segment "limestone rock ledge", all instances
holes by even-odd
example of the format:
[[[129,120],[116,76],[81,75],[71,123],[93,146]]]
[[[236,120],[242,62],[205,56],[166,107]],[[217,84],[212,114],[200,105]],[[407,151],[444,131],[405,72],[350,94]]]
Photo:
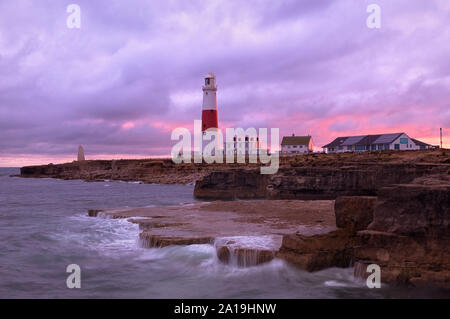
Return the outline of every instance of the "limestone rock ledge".
[[[371,196],[341,196],[336,199],[335,206],[336,226],[339,228],[347,229],[348,231],[353,232],[366,229],[373,220],[373,216],[374,206],[377,200],[377,197]]]
[[[301,234],[285,235],[278,256],[295,265],[307,271],[315,271],[333,267],[350,267],[354,260],[354,248],[360,245],[360,238],[356,235],[356,231],[360,229],[365,229],[373,221],[373,213],[374,207],[377,197],[367,196],[343,196],[336,199],[334,209],[336,220],[336,226],[341,227],[337,230],[324,234],[310,236],[306,236]]]
[[[214,238],[210,237],[186,237],[170,236],[154,235],[145,231],[140,233],[139,237],[140,243],[142,247],[151,248],[160,248],[172,245],[183,245],[204,244],[211,244],[214,242]]]
[[[198,179],[195,185],[194,196],[203,199],[250,199],[255,198],[278,199],[295,199],[308,200],[329,199],[333,200],[340,196],[376,196],[379,190],[384,187],[396,184],[407,184],[418,178],[439,174],[447,174],[450,167],[450,151],[425,150],[427,151],[383,152],[374,152],[335,154],[313,154],[287,158],[281,156],[279,170],[273,175],[263,175],[257,167],[250,167],[231,169],[223,169],[219,167],[212,172]]]
[[[139,208],[120,208],[104,210],[89,210],[88,215],[92,217],[99,217],[115,219],[120,218],[126,218],[130,222],[139,225],[140,232],[139,237],[140,246],[148,248],[161,248],[173,245],[214,244],[218,260],[222,263],[240,267],[249,267],[269,262],[275,258],[280,247],[283,235],[298,232],[304,234],[317,234],[327,232],[335,229],[334,222],[333,201],[248,200],[250,201],[220,201],[195,203],[183,205]]]
[[[379,198],[374,210],[374,218],[368,229],[357,233],[361,244],[354,249],[355,261],[359,264],[355,268],[356,275],[360,275],[369,263],[374,263],[380,265],[382,272],[382,281],[409,284],[416,286],[432,285],[450,289],[450,189],[449,174],[437,176],[433,178],[418,178],[412,184],[402,185],[395,185],[381,189],[379,193]]]
[[[18,176],[26,178],[55,178],[67,180],[78,179],[90,182],[109,180],[132,181],[139,181],[143,183],[176,184],[187,184],[192,183],[213,171],[233,169],[238,166],[244,166],[244,164],[214,164],[210,165],[190,163],[175,164],[170,158],[165,159],[108,160],[97,160],[75,161],[70,163],[41,165],[37,166],[28,166],[22,167]],[[247,167],[256,168],[257,164],[251,164]]]
[[[378,264],[381,268],[381,282],[419,286],[437,286],[450,289],[450,234],[449,230],[450,214],[450,191],[449,174],[417,179],[410,184],[394,185],[380,189],[377,197],[353,197],[349,196],[338,198],[335,203],[336,224],[340,228],[336,231],[321,235],[308,236],[300,235],[285,235],[278,256],[308,271],[314,271],[330,267],[347,267],[353,264],[356,277],[367,277],[366,269],[369,264]]]
[[[297,266],[302,269],[309,271],[316,271],[332,267],[340,267],[345,268],[351,266],[354,254],[353,250],[357,243],[357,237],[351,235],[347,230],[339,229],[339,230],[320,235],[306,236],[298,234],[289,235],[285,235],[280,249],[277,256]]]
[[[367,275],[366,269],[369,264],[378,264],[381,268],[381,278],[383,282],[403,284],[418,286],[437,286],[450,289],[450,237],[437,238],[427,237],[415,237],[375,231],[365,230],[358,233],[360,244],[356,246],[354,251],[355,265],[355,276],[365,278]]]

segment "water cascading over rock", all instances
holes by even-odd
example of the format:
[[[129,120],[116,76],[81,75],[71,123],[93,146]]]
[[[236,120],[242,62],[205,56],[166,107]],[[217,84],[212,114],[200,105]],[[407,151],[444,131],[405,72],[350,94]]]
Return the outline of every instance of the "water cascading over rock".
[[[221,238],[217,238],[214,243],[218,260],[223,263],[226,264],[239,267],[249,267],[258,265],[269,262],[275,258],[279,247],[281,243],[281,236],[235,236],[237,237]]]

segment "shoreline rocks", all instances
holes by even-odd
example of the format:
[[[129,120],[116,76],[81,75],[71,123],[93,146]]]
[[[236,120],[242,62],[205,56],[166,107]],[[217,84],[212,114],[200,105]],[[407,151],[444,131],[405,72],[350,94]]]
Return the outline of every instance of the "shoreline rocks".
[[[353,256],[353,247],[357,246],[356,238],[350,235],[347,230],[337,230],[326,234],[310,236],[306,236],[298,234],[289,235],[285,235],[280,249],[277,256],[287,261],[304,270],[311,272],[333,267],[337,267],[346,268],[352,266]]]
[[[89,209],[88,212],[88,216],[91,217],[98,217],[99,213],[104,212],[104,210],[98,209]]]
[[[417,286],[431,285],[450,289],[450,178],[449,174],[417,179],[413,183],[405,185],[394,185],[380,190],[378,200],[375,206],[373,222],[364,230],[357,233],[361,241],[360,246],[355,248],[355,261],[360,263],[359,267],[362,268],[369,263],[380,264],[382,271],[382,281],[399,283]]]
[[[157,222],[146,220],[136,221],[141,229],[141,240],[149,247],[161,247],[178,244],[215,243],[218,258],[221,262],[247,265],[268,262],[276,256],[310,272],[331,267],[348,267],[353,264],[355,276],[367,277],[366,269],[369,264],[378,264],[382,269],[382,282],[420,286],[432,285],[450,289],[450,172],[449,155],[445,149],[408,152],[376,152],[344,154],[314,154],[282,159],[278,173],[271,175],[261,175],[257,166],[185,164],[177,166],[167,160],[99,161],[22,168],[21,177],[34,177],[81,178],[87,180],[114,179],[169,183],[196,181],[194,197],[210,199],[248,199],[244,201],[220,201],[189,206],[144,208],[101,212],[102,216],[117,218],[139,217],[153,219],[158,218]],[[226,236],[262,236],[269,235],[284,236],[279,247],[221,245],[215,239]],[[336,199],[333,214],[332,202],[318,199]],[[97,216],[101,211],[92,211],[88,215]],[[263,198],[271,200],[247,200],[253,198]],[[311,203],[304,199],[315,199]]]
[[[19,177],[28,178],[54,178],[66,180],[70,180],[77,179],[89,182],[101,182],[107,180],[113,180],[129,182],[133,182],[138,181],[144,183],[173,184],[189,184],[193,183],[212,172],[220,170],[227,170],[242,167],[255,168],[259,166],[255,164],[213,164],[209,165],[201,163],[200,164],[188,163],[176,164],[170,159],[138,159],[134,160],[96,160],[74,161],[70,163],[33,166],[26,166],[21,168]]]
[[[450,166],[450,153],[446,150],[425,150],[421,151],[384,151],[332,154],[317,153],[295,156],[281,157],[278,173],[271,175],[260,175],[260,164],[238,163],[225,164],[187,163],[175,164],[171,159],[89,160],[77,162],[22,167],[19,177],[30,178],[41,178],[78,179],[91,182],[108,180],[137,181],[144,183],[177,184],[195,184],[194,197],[205,199],[255,199],[259,198],[274,199],[334,199],[339,196],[374,196],[381,187],[397,184],[410,183],[414,178],[447,172]]]
[[[376,196],[378,191],[383,187],[395,184],[407,184],[417,178],[436,174],[445,173],[449,170],[450,165],[444,164],[377,163],[361,163],[350,165],[344,165],[340,163],[333,166],[319,167],[281,167],[275,175],[261,175],[258,169],[231,169],[212,172],[197,181],[195,185],[194,196],[200,199],[254,199],[263,198],[268,199],[333,200],[340,196]]]
[[[147,248],[160,248],[172,245],[183,245],[204,244],[211,244],[214,242],[214,238],[210,237],[186,237],[170,236],[154,235],[148,232],[144,231],[139,234],[139,238],[141,246]]]
[[[307,271],[316,271],[332,267],[339,267],[343,268],[350,267],[354,261],[354,248],[360,245],[360,240],[356,235],[357,230],[366,229],[373,219],[373,215],[374,207],[377,197],[361,196],[345,196],[336,198],[334,206],[334,212],[338,229],[329,233],[311,236],[306,236],[299,234],[285,235],[278,256],[283,259]]]
[[[366,229],[373,220],[374,206],[378,198],[375,196],[342,196],[335,199],[335,206],[336,226],[347,230],[353,234],[357,231]]]
[[[434,182],[428,176],[426,184],[423,178],[415,179],[412,184],[390,186],[381,189],[378,197],[338,197],[335,202],[336,223],[338,230],[326,234],[313,236],[293,235],[285,235],[279,252],[277,256],[307,271],[314,271],[332,267],[347,267],[354,263],[354,276],[363,278],[367,277],[366,267],[372,263],[381,266],[381,280],[386,283],[417,286],[436,286],[450,290],[450,238],[449,234],[450,212],[450,191],[449,174],[434,176]]]
[[[333,201],[294,201],[252,200],[250,201],[218,201],[175,206],[102,210],[102,217],[111,218],[126,218],[130,222],[138,224],[140,229],[139,240],[142,247],[151,248],[160,248],[172,245],[214,244],[218,260],[223,263],[243,267],[253,266],[268,262],[275,258],[281,245],[283,235],[297,232],[306,235],[325,233],[335,229],[334,224]],[[94,217],[99,216],[100,210],[90,210],[88,215]],[[316,225],[319,218],[321,226]]]

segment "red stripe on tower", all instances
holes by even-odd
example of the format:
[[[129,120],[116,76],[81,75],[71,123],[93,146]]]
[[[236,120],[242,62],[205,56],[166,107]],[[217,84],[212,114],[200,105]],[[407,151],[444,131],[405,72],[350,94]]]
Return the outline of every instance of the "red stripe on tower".
[[[218,129],[218,124],[217,101],[217,89],[215,76],[211,72],[206,75],[205,80],[205,85],[202,87],[203,91],[202,121],[202,130],[203,132],[209,129]]]

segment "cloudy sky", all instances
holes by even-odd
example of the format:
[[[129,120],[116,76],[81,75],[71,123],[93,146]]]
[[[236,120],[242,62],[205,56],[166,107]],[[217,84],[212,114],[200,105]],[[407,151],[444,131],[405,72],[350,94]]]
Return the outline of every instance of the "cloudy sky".
[[[280,134],[312,135],[315,145],[321,146],[340,136],[403,131],[414,137],[433,144],[439,144],[439,128],[443,126],[446,146],[450,146],[450,6],[449,0],[315,0],[305,1],[281,0],[211,1],[123,0],[0,0],[0,167],[74,160],[79,143],[84,146],[87,158],[119,158],[167,155],[175,142],[170,141],[171,130],[178,126],[192,128],[194,120],[201,118],[203,76],[210,71],[216,74],[218,83],[219,123],[220,127],[280,127]],[[376,2],[381,8],[381,29],[370,29],[366,26],[367,6]],[[69,15],[65,10],[73,2],[81,7],[81,29],[69,29],[65,23]]]

